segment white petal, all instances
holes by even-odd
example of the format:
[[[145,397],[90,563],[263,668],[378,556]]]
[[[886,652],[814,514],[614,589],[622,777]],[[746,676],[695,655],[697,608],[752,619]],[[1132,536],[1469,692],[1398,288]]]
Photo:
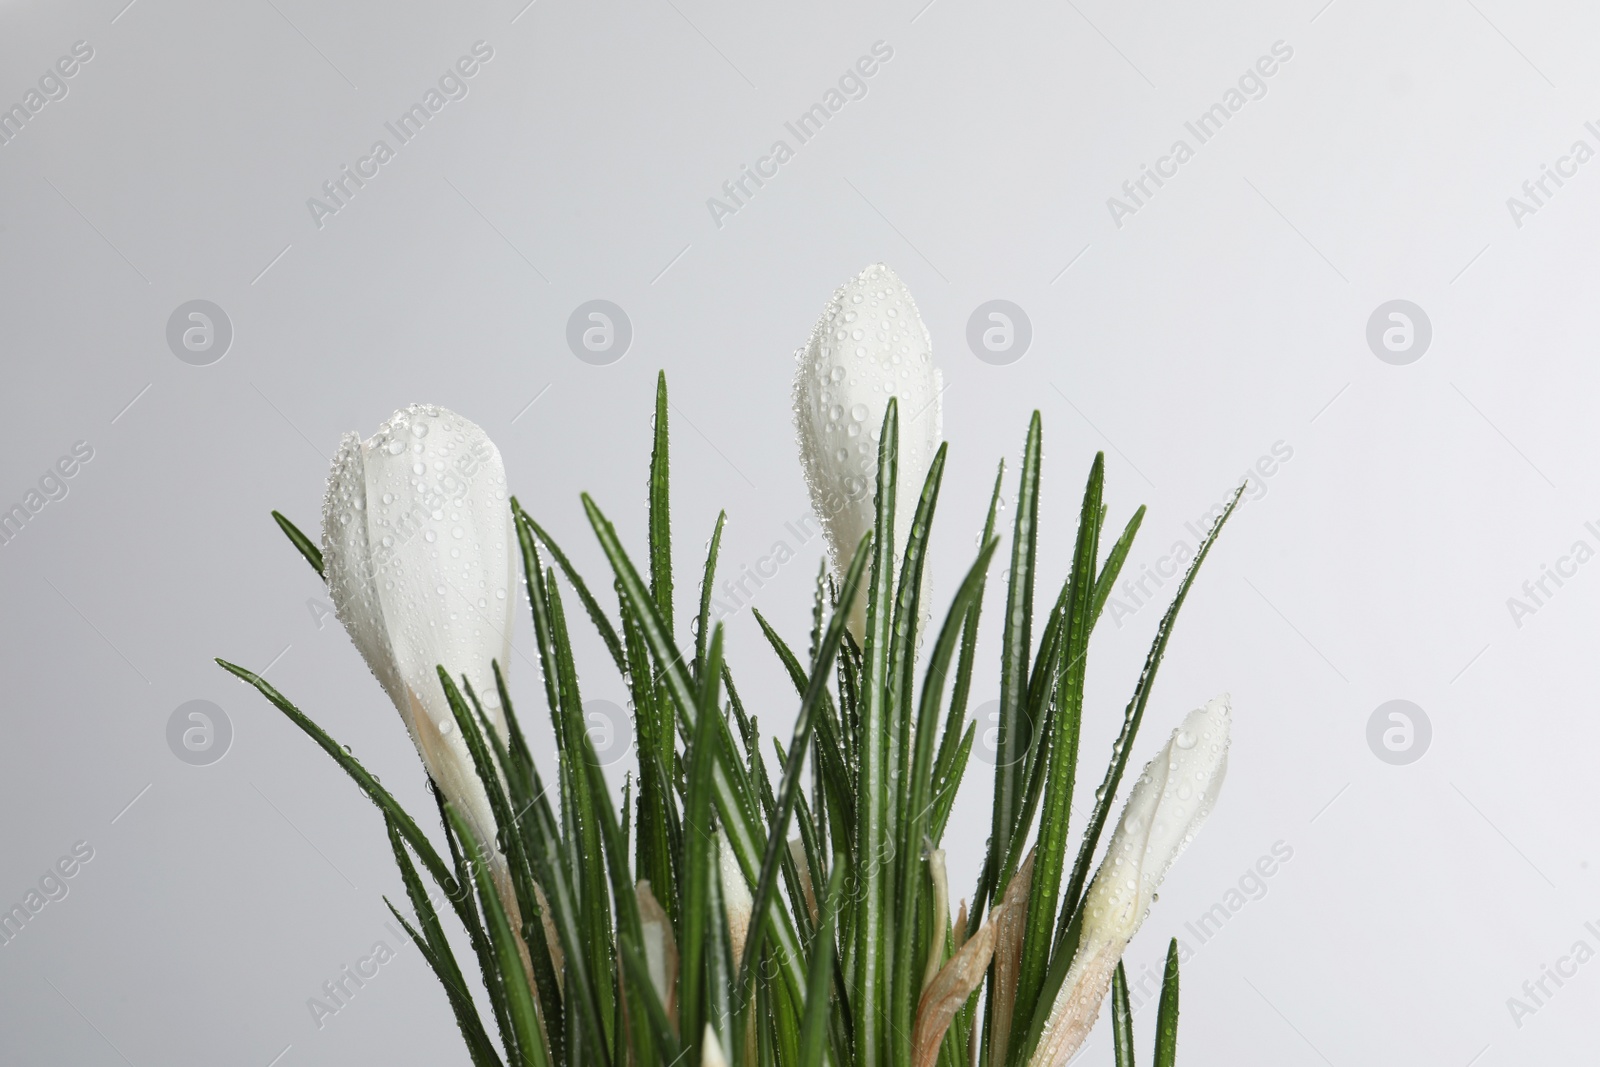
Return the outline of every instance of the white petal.
[[[342,439],[331,469],[323,507],[322,547],[327,584],[336,614],[369,667],[409,723],[409,706],[372,578],[372,562],[367,532],[365,464],[359,435],[347,432]]]
[[[794,405],[801,458],[814,509],[823,524],[837,574],[842,576],[859,541],[873,523],[878,440],[890,396],[898,398],[899,424],[898,490],[894,539],[896,554],[903,551],[921,488],[942,436],[941,375],[932,362],[932,341],[907,287],[889,267],[876,263],[833,294],[806,347],[797,353]],[[852,631],[861,636],[865,596],[858,596],[851,617]]]

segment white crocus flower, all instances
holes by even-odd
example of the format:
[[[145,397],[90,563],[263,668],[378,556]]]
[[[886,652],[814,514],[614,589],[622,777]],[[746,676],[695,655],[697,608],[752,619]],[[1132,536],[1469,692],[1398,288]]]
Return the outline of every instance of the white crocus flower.
[[[1146,767],[1132,790],[1106,854],[1085,898],[1082,931],[1078,949],[1051,1010],[1051,1015],[1031,1063],[1032,1067],[1063,1067],[1077,1051],[1094,1023],[1124,949],[1144,919],[1162,879],[1211,811],[1225,775],[1229,741],[1230,703],[1225,694],[1189,714],[1160,753]]]
[[[932,341],[907,287],[889,267],[876,263],[834,293],[805,347],[797,353],[794,405],[802,462],[814,509],[822,522],[837,576],[841,579],[861,538],[873,526],[877,452],[882,422],[890,396],[898,398],[899,428],[898,486],[894,546],[897,556],[903,552],[922,485],[942,437],[942,375],[932,363]],[[848,621],[857,639],[864,637],[865,596],[858,596]]]
[[[436,672],[440,664],[456,679],[466,674],[497,731],[505,730],[490,661],[508,667],[512,622],[515,542],[501,455],[480,427],[446,409],[416,404],[397,412],[368,441],[346,433],[333,463],[323,510],[323,550],[328,586],[338,617],[400,714],[431,777],[493,856],[496,837],[493,814]]]

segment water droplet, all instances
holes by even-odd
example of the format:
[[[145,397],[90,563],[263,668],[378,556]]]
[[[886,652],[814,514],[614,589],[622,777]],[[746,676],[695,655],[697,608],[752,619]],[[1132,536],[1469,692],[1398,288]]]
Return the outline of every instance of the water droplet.
[[[387,445],[387,450],[390,455],[399,455],[405,448],[405,444],[397,438],[391,438]]]

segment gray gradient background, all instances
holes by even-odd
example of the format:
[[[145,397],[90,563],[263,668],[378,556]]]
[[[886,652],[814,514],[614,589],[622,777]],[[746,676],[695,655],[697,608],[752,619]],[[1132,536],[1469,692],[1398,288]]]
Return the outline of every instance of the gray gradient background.
[[[672,381],[680,577],[691,573],[718,507],[729,509],[726,566],[753,565],[807,507],[788,418],[792,359],[832,289],[870,261],[891,263],[916,293],[946,377],[945,430],[953,449],[933,552],[941,600],[967,563],[996,460],[1015,460],[1031,409],[1046,419],[1044,580],[1052,591],[1065,569],[1077,494],[1094,450],[1107,450],[1112,522],[1151,506],[1130,570],[1152,562],[1279,440],[1294,453],[1236,518],[1186,608],[1135,759],[1144,760],[1187,708],[1228,689],[1237,709],[1231,775],[1213,819],[1170,877],[1129,959],[1135,975],[1280,839],[1294,855],[1184,970],[1184,1063],[1514,1065],[1586,1053],[1600,996],[1600,963],[1588,964],[1519,1029],[1505,1003],[1597,921],[1593,638],[1600,565],[1587,566],[1518,628],[1505,603],[1600,518],[1592,429],[1600,162],[1590,163],[1519,229],[1504,202],[1600,118],[1592,7],[1502,0],[1013,4],[719,5],[696,0],[329,6],[294,0],[91,2],[0,4],[0,102],[9,105],[80,38],[96,56],[0,155],[0,505],[10,507],[79,439],[96,455],[0,554],[5,725],[0,754],[0,903],[9,908],[77,840],[96,856],[0,955],[0,1061],[10,1064],[466,1063],[443,996],[409,947],[319,1031],[305,1000],[389,933],[380,895],[400,893],[377,813],[303,735],[210,663],[219,654],[259,668],[422,811],[422,771],[393,711],[334,621],[316,622],[319,584],[267,518],[277,506],[312,529],[334,444],[415,399],[448,405],[482,424],[502,448],[513,488],[605,586],[576,495],[589,489],[641,545],[650,395],[658,366]],[[304,203],[480,38],[496,51],[469,89],[319,231]],[[880,39],[895,57],[747,206],[718,229],[704,203]],[[1138,215],[1115,227],[1105,202],[1280,39],[1295,57]],[[1083,752],[1096,775],[1159,613],[1153,607],[1097,634]],[[796,703],[746,611],[731,619],[731,656],[766,729],[787,729]],[[232,351],[207,368],[180,363],[163,338],[172,309],[196,297],[216,301],[235,324]],[[1032,318],[1033,348],[1010,367],[980,363],[963,340],[969,313],[990,298],[1015,300]],[[234,724],[232,751],[211,767],[186,766],[166,746],[167,717],[189,699],[216,700]],[[620,363],[593,368],[566,349],[566,317],[591,297],[625,307],[636,337]],[[1373,308],[1400,297],[1427,309],[1434,343],[1409,367],[1380,363],[1363,338]],[[1365,741],[1372,710],[1400,697],[1426,709],[1434,740],[1420,762],[1387,766]],[[955,886],[970,887],[987,830],[987,767],[976,763],[948,837]],[[793,636],[801,634],[819,538],[754,599]],[[549,753],[525,617],[512,684]],[[623,686],[585,635],[586,696],[623,702]],[[977,698],[994,694],[996,603]],[[1111,1062],[1103,1027],[1081,1063]]]

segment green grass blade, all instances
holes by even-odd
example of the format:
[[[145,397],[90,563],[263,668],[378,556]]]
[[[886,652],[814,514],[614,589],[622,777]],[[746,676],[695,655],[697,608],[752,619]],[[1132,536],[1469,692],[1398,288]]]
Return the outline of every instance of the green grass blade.
[[[561,715],[556,727],[565,784],[570,786],[568,811],[576,824],[577,834],[568,841],[577,851],[576,871],[585,931],[585,948],[591,958],[591,974],[597,977],[610,974],[616,957],[608,888],[603,825],[607,815],[614,815],[602,782],[595,782],[599,763],[588,758],[589,742],[561,597],[552,571],[548,572],[543,586],[558,666],[558,689],[561,695]],[[616,988],[612,982],[597,982],[595,990],[602,1018],[612,1023]],[[614,1048],[615,1031],[607,1033],[607,1047]]]
[[[606,645],[620,673],[627,671],[621,644],[615,629],[584,581],[557,542],[530,516],[523,511],[514,496],[511,502],[514,514],[518,519],[519,539],[524,528],[547,547],[563,574],[572,585],[591,620]],[[529,549],[525,543],[523,548],[524,568],[528,566]]]
[[[949,445],[942,442],[933,458],[916,502],[906,546],[896,546],[899,574],[890,634],[889,673],[889,742],[887,750],[887,780],[897,786],[891,796],[885,832],[890,840],[900,840],[899,828],[905,818],[906,778],[903,769],[910,758],[912,726],[914,715],[914,678],[917,646],[921,627],[921,597],[927,550]]]
[[[935,764],[935,782],[944,782],[949,778],[956,747],[961,741],[975,660],[984,589],[981,587],[964,623],[955,679],[940,748]],[[1002,460],[995,482],[983,530],[979,543],[986,544],[993,538],[1005,465]]]
[[[695,669],[694,676],[697,680],[703,676],[705,665],[705,656],[713,595],[713,585],[719,553],[722,534],[726,520],[726,511],[720,511],[707,547],[707,556],[702,579],[699,610],[695,632]]]
[[[1114,973],[1111,993],[1112,1007],[1112,1028],[1115,1067],[1136,1067],[1132,1021],[1132,1014],[1124,965],[1119,961]]]
[[[565,997],[575,1004],[586,1034],[566,1033],[569,1053],[604,1059],[611,1048],[607,1033],[613,1026],[614,988],[600,976],[610,974],[614,957],[609,911],[599,898],[607,892],[604,853],[593,811],[593,793],[588,787],[587,766],[574,756],[583,752],[584,725],[566,625],[552,571],[545,573],[527,528],[518,525],[536,638],[558,749],[559,768],[558,781],[563,800],[562,820],[573,828],[570,834],[557,827],[552,818],[541,818],[539,845],[529,852],[551,903],[569,974]],[[560,881],[554,889],[546,878]]]
[[[1096,619],[1100,616],[1128,555],[1146,512],[1146,508],[1142,504],[1135,512],[1108,554],[1096,583],[1093,614]]]
[[[841,743],[839,723],[833,716],[831,701],[825,697],[824,707],[820,709],[816,730],[816,741],[821,754],[820,769],[826,787],[842,807],[849,826],[854,824],[854,786],[849,776],[849,768]],[[756,608],[751,608],[752,614],[786,669],[799,694],[803,698],[809,685],[809,676],[787,644]]]
[[[479,706],[479,726],[493,747],[499,765],[504,773],[519,857],[517,862],[536,872],[540,869],[536,856],[540,851],[539,839],[542,833],[552,833],[555,823],[542,782],[526,745],[498,662],[491,663],[509,737],[503,741],[491,727]],[[531,960],[552,1058],[559,1061],[565,1049],[565,1014],[542,915],[544,910],[531,884],[522,886],[522,895],[531,899],[532,909],[522,911],[522,935]],[[527,877],[533,881],[538,874],[530,873]]]
[[[482,1031],[481,1022],[477,1022],[476,1010],[465,990],[451,986],[445,970],[432,946],[399,912],[388,898],[384,897],[384,902],[393,916],[400,924],[436,977],[445,988],[474,1067],[503,1067],[501,1059],[483,1031],[481,1038],[469,1032],[467,1020],[469,1016]]]
[[[947,677],[966,616],[983,587],[984,576],[1000,541],[993,539],[984,546],[960,586],[929,657],[918,710],[914,752],[906,774],[908,785],[905,830],[899,842],[896,913],[900,918],[894,929],[893,995],[895,1060],[908,1064],[912,1053],[913,1013],[922,988],[923,967],[915,954],[922,933],[917,922],[925,874],[925,851],[932,810],[932,781],[935,735]],[[945,917],[939,916],[941,938]]]
[[[829,998],[835,958],[835,941],[839,909],[844,885],[844,862],[841,856],[833,865],[822,904],[822,921],[808,969],[807,996],[800,1037],[800,1048],[797,1067],[821,1067],[829,1044]]]
[[[456,834],[466,847],[489,934],[497,959],[497,976],[503,987],[516,1048],[506,1050],[510,1062],[530,1067],[549,1067],[550,1062],[541,1031],[533,994],[522,961],[516,938],[493,883],[487,855],[462,816],[447,804],[447,810]]]
[[[851,606],[856,596],[871,553],[873,535],[869,532],[858,545],[843,584],[839,602],[830,621],[797,716],[788,752],[790,756],[781,779],[767,834],[766,847],[753,898],[752,915],[764,915],[775,889],[780,861],[788,856],[788,824],[800,792],[803,757],[809,747],[813,725],[818,717],[818,707],[827,691],[827,685]],[[744,948],[743,959],[738,961],[740,990],[748,989],[755,963],[763,946],[764,923],[753,923]]]
[[[1154,1057],[1154,1067],[1174,1067],[1176,1052],[1179,1015],[1179,957],[1176,939],[1172,938],[1169,942],[1158,1009]]]
[[[968,763],[976,734],[976,723],[968,723],[965,731],[957,745],[949,765],[937,782],[933,814],[930,825],[929,837],[934,848],[939,846]]]
[[[664,371],[658,371],[654,420],[654,440],[650,465],[649,504],[648,522],[649,526],[650,586],[655,603],[669,633],[674,629],[672,558],[671,553],[669,472],[669,430],[667,386]]]
[[[999,716],[990,848],[996,876],[989,888],[997,900],[1004,890],[1011,874],[999,864],[1020,812],[1025,772],[1024,757],[1031,743],[1033,726],[1024,715],[1028,691],[1028,668],[1031,656],[1031,635],[1042,441],[1041,418],[1036,410],[1030,421],[1019,479],[1002,643]],[[985,900],[979,894],[971,911],[974,921],[982,911]]]
[[[1027,718],[1039,727],[1033,743],[1024,755],[1024,795],[1001,870],[1012,873],[1026,851],[1035,814],[1043,793],[1048,761],[1039,757],[1049,751],[1051,740],[1048,734],[1052,727],[1051,703],[1058,691],[1057,678],[1065,651],[1061,644],[1061,629],[1068,616],[1070,577],[1063,584],[1048,619],[1030,681]],[[1096,580],[1092,618],[1098,620],[1123,565],[1145,511],[1141,505],[1113,547]]]
[[[904,771],[911,757],[916,652],[921,626],[921,597],[926,555],[948,449],[947,444],[941,443],[932,461],[918,499],[902,559],[890,643],[890,712],[887,780],[894,785],[884,832],[891,841],[902,841],[901,828],[907,817],[909,779]],[[904,887],[895,886],[891,893]]]
[[[385,822],[390,844],[405,887],[422,932],[413,929],[385,897],[385,902],[420,950],[445,991],[465,1043],[476,1067],[488,1067],[500,1064],[500,1059],[488,1037],[438,917],[393,820],[386,817]]]
[[[524,944],[532,936],[544,938],[542,925],[531,921],[539,911],[534,885],[535,876],[511,803],[502,784],[501,771],[510,761],[502,741],[496,736],[476,695],[464,677],[465,699],[442,665],[437,671],[456,724],[474,764],[474,768],[485,789],[495,820],[497,841],[502,848],[506,871],[510,879],[518,913],[526,918],[518,932],[524,936]],[[492,988],[503,998],[501,1007],[513,1030],[517,1024],[511,1014],[514,1009],[506,977],[500,974]],[[498,763],[490,754],[490,737],[501,755]],[[529,945],[531,963],[534,947]],[[507,771],[508,779],[516,772]],[[522,967],[519,950],[519,972]],[[470,698],[472,710],[466,705]]]
[[[660,905],[674,923],[678,916],[678,863],[680,816],[676,808],[678,795],[670,776],[669,763],[674,754],[675,732],[670,708],[657,699],[659,688],[654,684],[649,654],[631,608],[624,600],[621,609],[627,659],[631,669],[626,673],[634,706],[639,772],[636,842],[636,869],[639,878],[649,880]]]
[[[1058,898],[1068,842],[1067,837],[1075,779],[1089,637],[1092,627],[1104,480],[1104,457],[1102,452],[1094,459],[1083,497],[1072,567],[1069,579],[1068,610],[1059,639],[1053,705],[1047,729],[1049,737],[1048,752],[1039,759],[1048,760],[1039,825],[1037,852],[1029,895],[1016,1004],[1032,1005],[1047,972]]]
[[[685,660],[659,616],[640,576],[620,543],[614,527],[588,495],[582,498],[588,516],[624,594],[635,607],[642,631],[654,657],[661,682],[677,706],[680,734],[691,734],[699,718],[695,693],[684,665]],[[754,791],[739,759],[725,719],[719,713],[711,726],[719,732],[718,765],[713,771],[716,807],[736,860],[753,888],[764,843],[764,827],[757,817]],[[776,897],[765,918],[774,928],[767,932],[772,939],[775,958],[791,997],[798,1002],[804,995],[805,971],[799,938],[792,918]]]
[[[323,557],[319,547],[307,537],[285,516],[274,509],[271,514],[277,524],[294,546],[310,564],[319,576],[325,578],[325,570]]]
[[[679,868],[683,875],[682,908],[679,929],[680,968],[679,987],[679,1030],[691,1065],[700,1063],[704,1027],[707,1020],[706,951],[710,940],[711,904],[719,862],[713,822],[714,799],[721,738],[716,726],[722,652],[722,630],[719,624],[713,632],[708,651],[707,672],[697,696],[701,706],[686,756],[688,781],[684,812],[683,856]]]
[[[857,1012],[856,1050],[858,1067],[879,1067],[888,1051],[889,1000],[887,896],[892,873],[886,870],[895,844],[887,834],[890,799],[895,785],[887,776],[890,727],[890,638],[894,582],[894,526],[898,452],[897,400],[890,398],[882,425],[878,456],[874,551],[866,612],[860,720],[856,834],[858,859],[855,895],[855,976],[852,996]]]

